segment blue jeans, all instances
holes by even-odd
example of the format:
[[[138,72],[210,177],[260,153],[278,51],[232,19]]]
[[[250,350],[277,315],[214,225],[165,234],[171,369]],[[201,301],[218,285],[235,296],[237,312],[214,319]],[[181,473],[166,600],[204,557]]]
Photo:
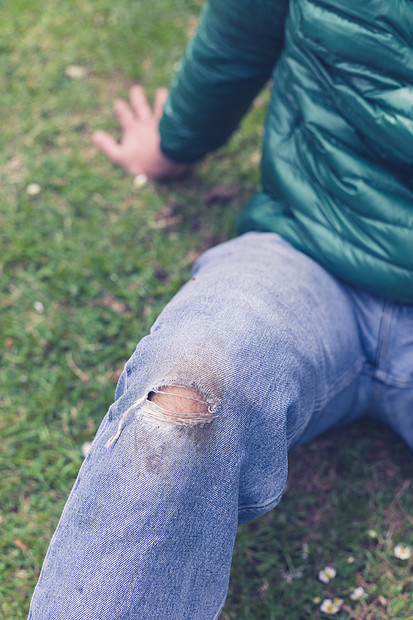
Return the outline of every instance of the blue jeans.
[[[287,451],[328,429],[367,415],[386,422],[413,447],[413,307],[377,298],[337,280],[315,262],[272,233],[250,233],[207,251],[194,266],[193,277],[168,305],[128,361],[117,385],[116,399],[102,423],[69,498],[47,554],[31,606],[31,620],[182,620],[209,620],[218,618],[226,597],[233,547],[238,523],[257,518],[273,508],[281,499],[287,475]],[[169,419],[146,398],[155,389],[170,385],[195,388],[208,404],[207,423],[193,424]]]

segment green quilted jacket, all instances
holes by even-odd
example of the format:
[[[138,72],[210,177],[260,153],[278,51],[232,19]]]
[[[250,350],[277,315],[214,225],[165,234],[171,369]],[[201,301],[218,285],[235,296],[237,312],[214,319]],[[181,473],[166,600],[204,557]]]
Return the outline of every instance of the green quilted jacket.
[[[173,84],[160,126],[162,150],[173,160],[184,162],[196,161],[227,140],[264,84],[272,77],[272,93],[264,133],[262,164],[262,191],[254,196],[240,217],[239,231],[275,231],[338,276],[373,293],[402,302],[413,303],[413,0],[210,0],[204,8],[197,33],[187,50],[182,68]]]

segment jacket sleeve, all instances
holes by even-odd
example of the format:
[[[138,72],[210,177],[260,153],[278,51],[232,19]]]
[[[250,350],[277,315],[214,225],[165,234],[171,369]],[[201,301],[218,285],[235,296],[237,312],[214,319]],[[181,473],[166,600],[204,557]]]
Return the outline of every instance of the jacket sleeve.
[[[231,135],[248,109],[253,99],[271,75],[275,63],[282,49],[284,25],[289,0],[209,0],[202,11],[200,23],[195,37],[188,45],[180,72],[173,82],[160,124],[161,148],[165,155],[174,161],[191,162],[201,158],[208,152],[221,146]]]

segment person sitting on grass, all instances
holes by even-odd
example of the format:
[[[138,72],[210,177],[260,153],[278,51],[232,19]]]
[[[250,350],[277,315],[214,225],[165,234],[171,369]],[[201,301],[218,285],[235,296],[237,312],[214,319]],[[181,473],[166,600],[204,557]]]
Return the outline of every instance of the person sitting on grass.
[[[239,237],[208,250],[196,262],[191,279],[168,304],[126,364],[117,386],[115,400],[102,422],[67,503],[45,560],[28,616],[33,620],[127,619],[152,620],[209,620],[218,618],[225,602],[237,524],[262,516],[280,501],[286,483],[288,451],[327,430],[368,415],[389,425],[413,448],[413,3],[407,2],[336,0],[209,0],[170,93],[159,88],[152,111],[141,85],[130,89],[130,103],[117,101],[115,107],[124,134],[119,144],[109,135],[98,131],[93,142],[114,162],[133,175],[143,174],[154,180],[179,176],[229,139],[261,88],[272,78],[272,92],[263,134],[262,190],[253,197],[238,219]]]

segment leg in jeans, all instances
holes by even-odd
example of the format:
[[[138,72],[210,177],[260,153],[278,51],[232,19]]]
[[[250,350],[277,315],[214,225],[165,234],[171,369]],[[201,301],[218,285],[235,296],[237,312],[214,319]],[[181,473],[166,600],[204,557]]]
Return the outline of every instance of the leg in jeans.
[[[390,426],[413,450],[413,306],[375,297],[361,290],[347,287],[361,336],[362,347],[365,353],[364,376],[371,379],[372,387],[366,414]]]
[[[368,387],[361,375],[364,357],[348,291],[318,265],[272,233],[250,233],[206,252],[195,265],[193,277],[164,309],[148,336],[142,340],[124,369],[117,388],[116,399],[102,423],[66,505],[44,563],[29,615],[32,620],[137,620],[211,620],[218,617],[225,600],[237,523],[259,517],[279,502],[287,475],[287,451],[309,431],[309,436],[361,414],[366,406]]]

